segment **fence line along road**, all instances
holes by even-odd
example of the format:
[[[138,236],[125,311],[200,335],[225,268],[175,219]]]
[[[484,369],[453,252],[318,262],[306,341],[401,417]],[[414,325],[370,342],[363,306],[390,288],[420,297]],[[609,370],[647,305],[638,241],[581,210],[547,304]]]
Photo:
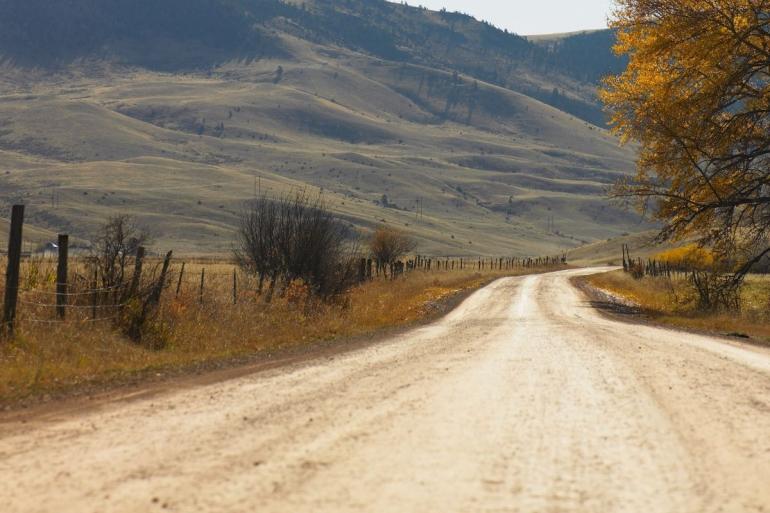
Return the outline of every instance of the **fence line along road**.
[[[0,336],[13,335],[18,319],[19,304],[39,314],[41,309],[49,309],[54,314],[52,319],[23,316],[19,319],[24,322],[43,323],[66,321],[68,312],[91,312],[91,319],[75,318],[74,322],[109,320],[118,318],[121,310],[129,304],[120,298],[131,297],[141,285],[146,252],[141,246],[134,257],[134,272],[121,283],[99,286],[99,268],[88,258],[82,260],[89,269],[88,276],[76,275],[80,284],[89,283],[84,290],[77,289],[71,279],[72,267],[70,263],[69,236],[63,233],[58,236],[58,250],[55,273],[54,290],[36,287],[21,287],[21,281],[24,205],[15,205],[12,209],[11,229],[9,238],[2,322],[0,326]],[[566,265],[566,255],[545,257],[441,257],[417,255],[392,262],[379,262],[370,258],[361,258],[358,263],[358,281],[362,283],[377,279],[395,280],[416,272],[501,271],[542,267],[553,267]],[[213,270],[206,263],[200,264],[200,271],[194,275],[187,262],[181,262],[175,286],[176,297],[188,286],[197,287],[198,303],[202,305],[211,299],[211,290],[227,290],[226,300],[213,302],[237,305],[241,296],[255,286],[259,278],[242,271],[234,263],[228,271]],[[169,252],[163,262],[161,287],[153,290],[148,306],[159,303],[166,283],[166,275],[171,273]],[[98,311],[117,310],[116,316],[99,317]]]

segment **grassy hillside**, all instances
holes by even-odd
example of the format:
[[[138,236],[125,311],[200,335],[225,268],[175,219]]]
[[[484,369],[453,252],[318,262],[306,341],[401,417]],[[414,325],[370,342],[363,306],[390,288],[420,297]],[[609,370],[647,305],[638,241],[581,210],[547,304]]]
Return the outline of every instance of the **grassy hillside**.
[[[647,230],[641,232],[623,235],[587,244],[569,251],[568,255],[570,262],[579,265],[622,265],[622,246],[625,244],[630,252],[632,258],[653,258],[658,254],[672,247],[671,243],[658,243],[656,240],[657,230]]]
[[[207,68],[231,60],[247,61],[291,56],[293,51],[280,36],[286,34],[320,45],[350,49],[391,61],[409,63],[468,74],[478,79],[528,95],[600,126],[605,120],[593,88],[602,76],[621,70],[626,63],[609,52],[615,36],[608,30],[576,34],[539,44],[460,13],[440,12],[379,0],[305,0],[301,1],[261,0],[27,0],[0,0],[0,56],[13,62],[31,66],[54,66],[89,59],[102,59],[164,71]]]
[[[549,75],[532,58],[514,53],[536,45],[470,19],[380,2],[335,2],[310,2],[304,7],[253,1],[244,3],[210,0],[206,5],[267,5],[283,10],[253,26],[232,44],[218,32],[196,41],[207,49],[189,69],[173,58],[175,45],[157,45],[158,53],[142,50],[141,41],[114,40],[108,31],[91,45],[73,44],[62,50],[56,65],[30,67],[35,52],[14,53],[11,36],[5,35],[6,60],[0,80],[0,213],[16,200],[29,204],[28,220],[44,234],[65,231],[86,240],[110,213],[134,213],[155,232],[156,246],[191,253],[227,253],[238,212],[255,193],[277,194],[301,187],[322,193],[331,207],[363,232],[382,221],[398,225],[421,237],[420,251],[453,255],[549,253],[640,228],[635,217],[605,204],[603,188],[632,169],[632,155],[601,128],[548,105],[465,66],[475,59],[479,66],[490,66],[504,53],[519,70],[519,84],[544,84]],[[192,29],[158,23],[144,32],[182,44]],[[588,99],[589,85],[565,74],[555,74],[550,84],[569,85],[572,97]],[[378,36],[355,42],[367,25],[383,28],[386,19],[394,19],[393,29]],[[452,33],[464,35],[462,45],[441,51],[437,42]],[[426,32],[422,46],[405,38]],[[391,40],[399,54],[387,55],[385,41]],[[344,19],[356,30],[337,31]]]

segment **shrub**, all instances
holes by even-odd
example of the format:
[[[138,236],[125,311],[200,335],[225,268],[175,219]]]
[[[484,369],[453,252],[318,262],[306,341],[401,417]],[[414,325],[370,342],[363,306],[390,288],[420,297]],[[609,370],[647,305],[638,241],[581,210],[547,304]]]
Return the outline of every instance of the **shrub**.
[[[701,311],[713,311],[722,309],[734,310],[739,308],[739,296],[743,280],[737,278],[733,271],[734,265],[726,259],[721,257],[712,250],[693,244],[665,251],[657,256],[660,260],[669,264],[675,269],[687,274],[689,283],[697,297],[697,308]]]
[[[415,249],[416,243],[413,238],[404,232],[395,228],[385,226],[381,226],[376,229],[371,238],[369,244],[369,248],[372,256],[380,266],[386,266],[392,264]]]
[[[697,269],[704,270],[713,269],[716,259],[713,252],[707,249],[694,244],[671,249],[658,254],[657,259],[674,267],[690,270]]]
[[[261,293],[265,279],[270,282],[269,301],[277,284],[281,284],[284,289],[293,282],[300,280],[308,286],[312,295],[326,299],[342,294],[357,283],[357,269],[356,265],[357,245],[349,229],[326,208],[320,197],[312,200],[301,192],[291,196],[285,196],[275,200],[264,197],[250,203],[242,214],[234,253],[240,266],[245,272],[259,276],[259,289]]]
[[[113,305],[116,310],[116,325],[133,341],[154,349],[164,348],[166,336],[163,332],[163,325],[158,319],[158,306],[162,290],[165,285],[171,256],[169,251],[159,274],[158,268],[142,271],[142,260],[144,256],[144,245],[150,241],[150,233],[139,227],[133,217],[120,215],[108,219],[95,242],[89,260],[99,277],[95,292],[102,307]],[[134,269],[129,282],[128,269]]]
[[[116,289],[124,285],[126,278],[126,271],[133,263],[139,247],[143,246],[149,242],[150,236],[147,231],[139,227],[134,218],[125,215],[113,216],[103,225],[92,249],[91,259],[97,270],[101,281],[101,287],[105,289]]]

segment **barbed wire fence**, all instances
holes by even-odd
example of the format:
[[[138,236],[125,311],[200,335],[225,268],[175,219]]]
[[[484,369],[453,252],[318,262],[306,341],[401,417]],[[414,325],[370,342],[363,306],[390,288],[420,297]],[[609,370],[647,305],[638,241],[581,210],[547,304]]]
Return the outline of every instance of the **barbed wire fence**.
[[[22,256],[23,205],[13,206],[7,256],[0,255],[0,265],[5,264],[4,280],[0,276],[0,289],[4,297],[0,334],[13,334],[16,324],[50,325],[64,323],[106,323],[119,321],[127,308],[132,307],[131,289],[157,286],[157,269],[161,267],[161,261],[145,256],[143,248],[134,257],[134,272],[127,274],[122,282],[107,287],[98,285],[100,277],[92,257],[69,257],[67,234],[59,235],[56,257]],[[163,266],[161,286],[155,293],[155,301],[180,298],[203,305],[237,305],[245,301],[260,300],[259,276],[244,272],[235,262],[226,263],[203,259],[178,262],[172,266],[169,252]],[[440,257],[416,255],[391,263],[378,262],[370,258],[360,258],[358,264],[358,282],[363,283],[371,281],[405,279],[416,273],[476,272],[501,272],[539,268],[554,268],[566,265],[566,255],[545,257]],[[157,263],[153,271],[142,275],[142,263]]]

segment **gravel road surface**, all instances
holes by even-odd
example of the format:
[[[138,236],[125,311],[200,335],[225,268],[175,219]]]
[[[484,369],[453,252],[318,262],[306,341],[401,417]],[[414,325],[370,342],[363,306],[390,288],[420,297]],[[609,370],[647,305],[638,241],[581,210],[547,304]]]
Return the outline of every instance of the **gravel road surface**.
[[[580,270],[500,280],[474,294],[442,320],[360,349],[224,381],[32,419],[0,424],[0,512],[294,512],[516,512],[645,513],[770,512],[770,351],[719,339],[613,320],[600,315],[570,283],[569,277],[597,271]]]

